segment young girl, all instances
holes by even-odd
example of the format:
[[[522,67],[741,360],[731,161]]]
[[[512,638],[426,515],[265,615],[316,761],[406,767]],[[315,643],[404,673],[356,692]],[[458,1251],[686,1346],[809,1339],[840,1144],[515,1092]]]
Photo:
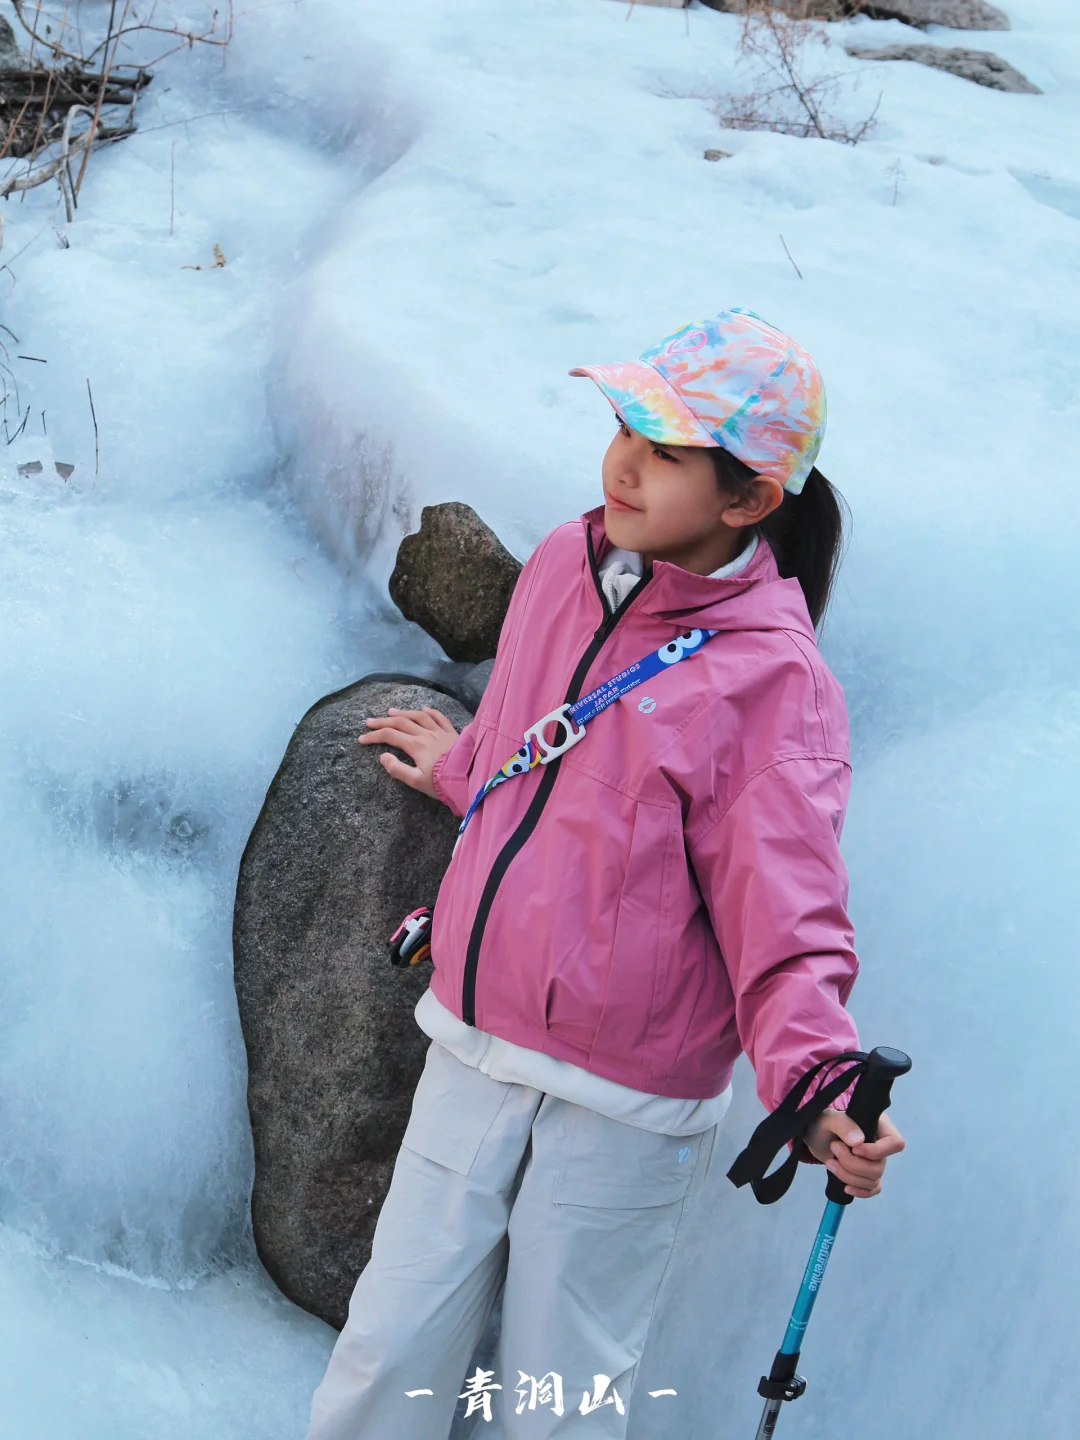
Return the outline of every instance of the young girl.
[[[706,1178],[737,1055],[749,1054],[761,1100],[771,1112],[810,1068],[859,1044],[845,1005],[857,971],[839,840],[850,780],[844,697],[814,643],[838,559],[842,520],[835,492],[814,466],[824,432],[825,392],[811,356],[753,313],[736,309],[677,331],[635,362],[583,368],[615,409],[617,430],[601,466],[605,505],[549,534],[524,567],[503,627],[492,677],[476,717],[459,736],[440,711],[392,712],[360,740],[392,746],[381,758],[389,774],[465,815],[475,794],[503,767],[505,777],[471,814],[439,893],[432,926],[434,974],[415,1016],[432,1041],[367,1265],[313,1406],[309,1440],[446,1440],[458,1407],[503,1440],[624,1436],[631,1406],[663,1405],[670,1433],[681,1431],[677,1396],[639,1397],[633,1385],[651,1321]],[[904,1144],[886,1115],[870,1145],[835,1101],[803,1134],[799,1157],[823,1162],[857,1198],[878,1194],[886,1159]],[[564,708],[647,657],[659,657],[651,677],[581,726]],[[501,1286],[504,1304],[495,1369],[465,1373]]]

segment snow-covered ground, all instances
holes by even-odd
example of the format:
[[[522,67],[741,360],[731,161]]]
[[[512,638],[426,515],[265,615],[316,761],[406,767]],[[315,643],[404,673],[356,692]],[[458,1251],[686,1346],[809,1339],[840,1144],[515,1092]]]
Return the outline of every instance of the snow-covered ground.
[[[741,303],[795,333],[818,357],[830,390],[830,429],[821,465],[852,503],[852,546],[823,643],[849,694],[857,767],[846,844],[864,967],[852,1004],[866,1042],[902,1045],[916,1061],[895,1108],[911,1148],[891,1169],[886,1197],[849,1214],[804,1352],[812,1389],[782,1424],[808,1440],[884,1430],[895,1440],[1014,1440],[1032,1426],[1070,1431],[1071,1305],[1080,1273],[1071,1064],[1080,1036],[1074,902],[1080,834],[1076,453],[1080,445],[1080,12],[1066,0],[1010,0],[1010,33],[930,32],[931,41],[995,49],[1046,92],[1007,96],[916,65],[864,66],[841,47],[927,38],[889,21],[834,25],[827,65],[851,77],[840,108],[857,120],[882,96],[876,135],[858,147],[718,130],[713,103],[737,83],[735,17],[590,0],[299,0],[250,10],[228,55],[180,54],[159,67],[135,138],[93,158],[76,221],[68,226],[47,188],[7,205],[0,294],[25,431],[0,453],[0,1371],[5,1430],[25,1440],[282,1440],[299,1434],[333,1334],[280,1299],[252,1262],[245,1218],[251,1159],[227,937],[238,854],[294,724],[313,699],[371,668],[434,666],[438,652],[395,619],[384,589],[397,540],[433,499],[469,500],[523,557],[550,526],[594,503],[610,412],[571,365],[627,357],[696,314]],[[639,1385],[678,1388],[678,1411],[642,1407],[634,1437],[748,1435],[757,1418],[756,1379],[778,1343],[821,1199],[816,1175],[773,1211],[731,1189],[719,1165],[684,1259],[678,1304],[659,1319]],[[724,1139],[732,1155],[756,1118],[746,1083]],[[97,476],[88,379],[100,428]]]

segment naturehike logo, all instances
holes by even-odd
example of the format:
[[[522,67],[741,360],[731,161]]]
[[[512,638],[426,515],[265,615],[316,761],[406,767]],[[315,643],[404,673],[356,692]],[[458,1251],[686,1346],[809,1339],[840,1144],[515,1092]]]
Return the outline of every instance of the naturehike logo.
[[[814,1294],[819,1287],[830,1255],[833,1242],[833,1238],[828,1236],[823,1238],[820,1249],[813,1266],[809,1282],[809,1291]]]
[[[686,1162],[692,1153],[692,1147],[688,1146],[683,1146],[679,1152],[679,1163],[681,1164]]]
[[[649,714],[655,710],[656,706],[656,700],[650,697],[644,697],[639,703],[637,707],[640,713]]]

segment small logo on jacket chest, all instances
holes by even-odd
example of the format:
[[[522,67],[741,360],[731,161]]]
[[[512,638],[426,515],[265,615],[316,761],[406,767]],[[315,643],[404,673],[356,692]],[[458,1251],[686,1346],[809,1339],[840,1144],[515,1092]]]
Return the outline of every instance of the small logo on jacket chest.
[[[656,709],[656,700],[647,696],[640,700],[637,707],[640,713],[646,714],[650,714]]]

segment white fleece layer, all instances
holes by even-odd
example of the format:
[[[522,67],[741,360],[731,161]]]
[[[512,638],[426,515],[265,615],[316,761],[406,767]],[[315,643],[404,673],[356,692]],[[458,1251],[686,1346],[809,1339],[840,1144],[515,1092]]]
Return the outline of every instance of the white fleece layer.
[[[643,566],[642,555],[613,547],[599,571],[603,593],[613,614],[632,589],[642,574]],[[745,568],[753,558],[759,543],[758,533],[754,532],[745,548],[730,562],[711,573],[710,578],[722,579],[735,575]]]
[[[413,1013],[421,1029],[463,1062],[497,1080],[525,1085],[637,1127],[668,1135],[692,1135],[720,1123],[731,1101],[731,1085],[717,1096],[699,1100],[655,1096],[590,1073],[579,1066],[509,1042],[467,1025],[444,1006],[429,989],[421,997]],[[643,566],[642,555],[616,548],[609,552],[600,568],[601,588],[613,614],[641,577]],[[711,578],[727,578],[747,567],[760,543],[755,532],[744,550],[730,562],[712,573]]]

